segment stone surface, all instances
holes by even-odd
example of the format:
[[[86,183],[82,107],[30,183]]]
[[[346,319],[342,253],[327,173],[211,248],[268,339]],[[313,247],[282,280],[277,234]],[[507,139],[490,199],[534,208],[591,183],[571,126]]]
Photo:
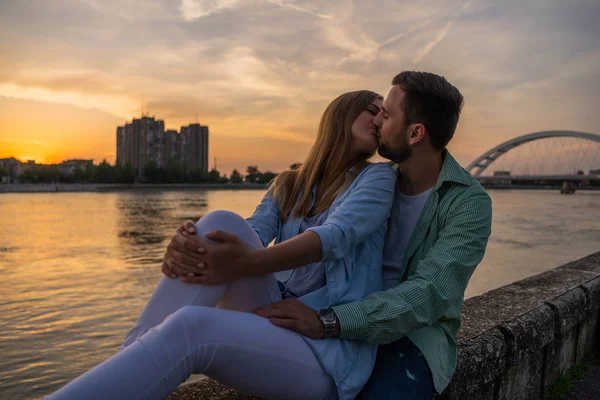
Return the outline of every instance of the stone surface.
[[[588,299],[584,291],[579,286],[562,294],[547,302],[548,306],[552,309],[554,316],[554,331],[555,338],[546,348],[546,361],[544,367],[544,392],[548,394],[554,380],[564,374],[571,367],[575,365],[577,351],[578,329],[578,325],[583,322],[588,315],[587,308]]]
[[[181,386],[166,399],[169,400],[250,400],[258,400],[258,398],[243,394],[228,388],[215,381],[209,379],[205,379],[198,382]]]
[[[554,314],[549,306],[543,305],[521,316],[499,326],[500,331],[503,333],[506,345],[506,360],[508,364],[516,364],[520,362],[522,358],[531,353],[541,353],[541,349],[553,340],[555,336],[554,323]]]
[[[589,317],[579,326],[576,354],[576,362],[579,363],[600,352],[600,310],[596,310],[595,312],[589,314]]]
[[[547,302],[554,312],[555,322],[555,335],[559,336],[564,333],[570,331],[578,325],[588,315],[588,300],[586,294],[581,288],[577,287]]]
[[[600,309],[600,275],[594,279],[588,281],[582,284],[581,287],[588,299],[588,311],[592,312]]]
[[[525,400],[540,399],[542,391],[542,376],[543,352],[540,348],[538,352],[524,356],[518,364],[508,366],[498,383],[498,400]]]
[[[574,270],[585,271],[600,274],[600,251],[590,255],[557,268],[554,270]]]
[[[600,322],[600,277],[598,277],[581,285],[582,290],[586,293],[588,308],[588,318],[580,324],[579,331],[579,335],[577,345],[577,362],[581,362],[591,355],[600,351]]]
[[[457,399],[478,397],[479,398],[485,398],[490,391],[482,388],[489,386],[493,387],[494,380],[502,374],[505,369],[505,353],[506,349],[503,334],[497,329],[492,329],[477,337],[470,340],[463,340],[459,349],[457,367],[456,372],[445,393],[451,398]]]
[[[554,381],[566,372],[570,368],[576,364],[577,332],[577,328],[574,328],[569,331],[564,333],[559,336],[556,336],[555,340],[546,347],[545,363],[544,368],[544,379],[543,383],[544,389],[544,393],[549,393]]]
[[[459,343],[462,338],[470,339],[500,324],[511,320],[536,308],[564,293],[592,279],[598,273],[575,269],[567,269],[559,271],[555,269],[491,291],[479,296],[466,300],[463,308],[461,329],[458,335]]]

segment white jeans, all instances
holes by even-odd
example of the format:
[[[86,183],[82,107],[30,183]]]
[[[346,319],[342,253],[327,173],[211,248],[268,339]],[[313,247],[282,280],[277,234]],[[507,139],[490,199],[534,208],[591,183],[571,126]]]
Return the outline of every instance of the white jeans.
[[[267,399],[336,399],[337,395],[334,382],[321,367],[310,348],[298,333],[273,326],[268,320],[247,312],[253,309],[281,299],[275,276],[269,275],[246,279],[225,285],[211,286],[184,283],[177,279],[162,278],[133,329],[129,333],[118,353],[46,398],[51,399],[164,399],[192,374],[204,374],[240,391]],[[263,246],[258,236],[244,219],[228,211],[215,211],[202,218],[196,226],[197,236],[218,229],[236,234],[248,245],[255,248]]]

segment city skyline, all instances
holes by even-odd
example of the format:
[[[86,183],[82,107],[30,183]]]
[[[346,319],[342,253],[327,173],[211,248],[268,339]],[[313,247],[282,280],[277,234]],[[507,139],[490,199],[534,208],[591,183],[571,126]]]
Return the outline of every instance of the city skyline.
[[[386,95],[392,76],[404,69],[426,70],[444,75],[465,94],[465,109],[455,137],[448,148],[463,166],[490,148],[513,137],[544,130],[563,129],[599,133],[600,116],[595,109],[600,96],[599,8],[595,1],[579,0],[567,3],[556,0],[526,2],[461,1],[379,2],[375,8],[369,1],[330,1],[240,0],[124,1],[68,0],[59,4],[42,4],[32,1],[3,1],[0,8],[0,156],[49,163],[75,158],[116,161],[115,128],[144,113],[165,120],[165,131],[196,122],[211,128],[210,159],[217,158],[223,173],[257,163],[263,170],[282,171],[294,162],[301,162],[314,139],[320,115],[330,101],[343,92],[365,88]]]
[[[116,164],[124,165],[131,164],[136,171],[138,177],[142,177],[144,169],[150,162],[159,168],[164,168],[172,162],[178,163],[188,170],[199,170],[209,171],[208,162],[209,128],[196,123],[181,127],[180,133],[176,130],[165,130],[165,121],[154,117],[144,116],[138,119],[133,118],[131,122],[116,128],[116,149],[117,153]]]

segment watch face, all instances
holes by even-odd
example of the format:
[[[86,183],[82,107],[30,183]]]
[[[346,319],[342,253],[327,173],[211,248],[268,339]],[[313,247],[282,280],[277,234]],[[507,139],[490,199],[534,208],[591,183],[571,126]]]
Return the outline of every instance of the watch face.
[[[336,316],[333,310],[329,309],[325,310],[320,311],[320,315],[323,321],[328,323],[332,323],[336,321]]]

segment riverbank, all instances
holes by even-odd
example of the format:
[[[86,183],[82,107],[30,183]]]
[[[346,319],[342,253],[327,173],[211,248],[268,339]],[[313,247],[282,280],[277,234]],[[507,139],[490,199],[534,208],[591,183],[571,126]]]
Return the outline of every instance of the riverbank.
[[[54,193],[99,192],[145,191],[172,191],[195,190],[266,190],[269,185],[263,184],[235,183],[218,183],[214,184],[210,183],[188,184],[77,184],[62,183],[58,184],[0,184],[0,194],[5,193]],[[516,190],[538,190],[559,191],[559,187],[547,186],[513,186],[511,187],[501,186],[495,187],[486,187],[487,190],[499,190],[503,191]],[[577,188],[577,191],[600,191],[600,187],[584,187],[582,188]]]
[[[189,190],[266,190],[267,185],[261,184],[237,183],[213,184],[209,183],[191,184],[75,184],[61,183],[59,184],[0,184],[0,193],[54,193],[61,192],[65,193],[72,192],[106,192],[129,191],[167,191],[172,190],[176,191]]]

